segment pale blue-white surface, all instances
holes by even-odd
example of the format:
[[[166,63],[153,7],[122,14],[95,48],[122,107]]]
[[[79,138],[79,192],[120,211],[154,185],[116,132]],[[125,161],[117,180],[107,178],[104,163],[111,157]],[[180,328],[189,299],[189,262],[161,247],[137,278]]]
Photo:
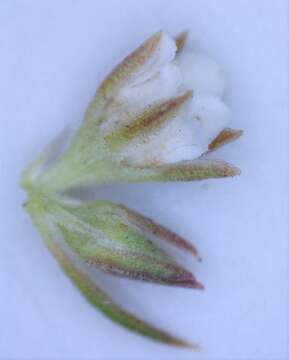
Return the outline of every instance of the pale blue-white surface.
[[[111,359],[269,359],[286,358],[288,338],[288,106],[288,5],[286,0],[228,1],[151,0],[141,1],[75,1],[71,0],[29,1],[1,0],[0,5],[0,104],[1,219],[0,284],[0,359]],[[100,195],[121,201],[153,217],[198,245],[204,261],[198,265],[188,257],[180,257],[206,286],[206,292],[201,292],[144,284],[101,276],[101,281],[120,303],[153,322],[189,340],[198,341],[204,349],[198,354],[171,348],[148,341],[116,326],[90,307],[69,282],[48,252],[21,206],[26,197],[18,185],[21,169],[67,122],[79,120],[102,77],[124,56],[153,32],[163,29],[174,35],[185,28],[191,31],[190,44],[209,54],[225,68],[229,84],[226,99],[233,112],[232,126],[245,129],[245,134],[241,140],[218,151],[214,156],[231,162],[242,168],[242,176],[231,179],[182,184],[156,184],[107,187],[100,190]]]

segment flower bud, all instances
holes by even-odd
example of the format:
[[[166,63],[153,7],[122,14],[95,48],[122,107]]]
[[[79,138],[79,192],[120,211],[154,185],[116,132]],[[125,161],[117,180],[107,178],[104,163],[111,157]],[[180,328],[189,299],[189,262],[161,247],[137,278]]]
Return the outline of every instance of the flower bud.
[[[31,209],[42,209],[43,217],[54,234],[54,238],[65,244],[77,254],[80,259],[109,273],[130,278],[170,285],[202,289],[203,287],[190,272],[179,265],[168,255],[151,241],[153,237],[159,237],[191,252],[196,255],[196,250],[183,239],[163,227],[127,208],[110,202],[99,201],[94,203],[73,205],[61,199],[44,198],[36,198],[36,203],[31,200],[28,206]]]
[[[56,162],[34,180],[40,187],[52,191],[60,191],[69,187],[113,181],[147,181],[196,180],[229,176],[233,176],[239,173],[236,168],[228,164],[220,162],[197,160],[204,154],[239,137],[242,132],[233,130],[227,131],[230,115],[228,108],[222,100],[225,84],[223,73],[215,62],[200,53],[185,50],[186,34],[182,34],[174,40],[162,31],[154,35],[128,56],[104,79],[89,106],[83,122],[72,138],[69,145]]]

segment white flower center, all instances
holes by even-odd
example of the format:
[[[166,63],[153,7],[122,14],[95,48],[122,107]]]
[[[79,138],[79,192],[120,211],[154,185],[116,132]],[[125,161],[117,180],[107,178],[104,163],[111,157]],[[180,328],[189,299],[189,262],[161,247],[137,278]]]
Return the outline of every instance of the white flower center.
[[[116,97],[121,109],[125,109],[124,116],[120,121],[125,121],[128,115],[137,114],[161,101],[180,95],[187,90],[193,90],[193,96],[188,106],[177,115],[167,122],[165,126],[146,138],[134,140],[122,150],[121,157],[134,164],[169,163],[178,161],[195,159],[208,150],[208,146],[215,137],[227,126],[230,115],[229,109],[222,100],[225,84],[224,78],[221,69],[214,61],[202,54],[184,50],[175,56],[176,50],[175,41],[163,33],[161,42],[157,52],[136,78],[119,91]]]

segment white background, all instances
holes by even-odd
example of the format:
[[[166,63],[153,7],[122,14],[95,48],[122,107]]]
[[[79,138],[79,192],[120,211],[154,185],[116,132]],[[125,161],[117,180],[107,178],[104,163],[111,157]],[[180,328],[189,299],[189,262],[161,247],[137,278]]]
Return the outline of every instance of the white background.
[[[288,324],[288,57],[288,8],[286,0],[222,0],[80,1],[66,0],[28,1],[0,0],[0,159],[1,163],[0,192],[0,359],[112,359],[274,359],[287,358]],[[183,261],[207,287],[205,292],[143,284],[131,281],[102,277],[105,286],[119,303],[154,323],[186,339],[199,342],[204,350],[197,354],[153,343],[118,327],[88,305],[63,274],[45,247],[21,206],[26,197],[19,185],[20,172],[29,160],[69,121],[81,118],[87,104],[103,76],[122,58],[148,36],[161,28],[175,35],[185,28],[191,31],[190,45],[204,51],[223,65],[228,79],[227,101],[233,112],[233,127],[245,129],[245,135],[241,140],[218,151],[212,156],[234,163],[242,169],[242,175],[238,178],[185,184],[155,184],[124,186],[102,189],[99,195],[122,201],[163,223],[195,243],[205,260],[199,265],[189,257],[182,257]]]

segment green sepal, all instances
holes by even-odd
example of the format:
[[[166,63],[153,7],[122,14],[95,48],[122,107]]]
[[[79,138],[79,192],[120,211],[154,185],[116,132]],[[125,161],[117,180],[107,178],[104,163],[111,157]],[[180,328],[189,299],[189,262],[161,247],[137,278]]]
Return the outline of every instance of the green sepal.
[[[199,348],[197,344],[192,344],[170,334],[140,319],[123,309],[112,300],[103,290],[99,288],[91,278],[82,270],[79,267],[58,243],[55,239],[50,227],[47,223],[43,209],[39,204],[43,201],[42,200],[38,201],[34,196],[34,205],[28,204],[28,211],[32,218],[35,225],[42,235],[48,248],[54,256],[66,274],[91,305],[100,311],[111,320],[129,330],[156,341],[170,345],[190,348],[193,350],[198,350]]]
[[[128,211],[118,205],[105,201],[100,201],[89,204],[72,204],[60,198],[44,196],[34,196],[27,205],[28,209],[35,209],[43,215],[50,227],[58,238],[69,246],[82,260],[95,266],[109,273],[134,279],[170,285],[202,289],[203,287],[190,272],[179,265],[173,259],[157,246],[150,239],[131,217]]]

